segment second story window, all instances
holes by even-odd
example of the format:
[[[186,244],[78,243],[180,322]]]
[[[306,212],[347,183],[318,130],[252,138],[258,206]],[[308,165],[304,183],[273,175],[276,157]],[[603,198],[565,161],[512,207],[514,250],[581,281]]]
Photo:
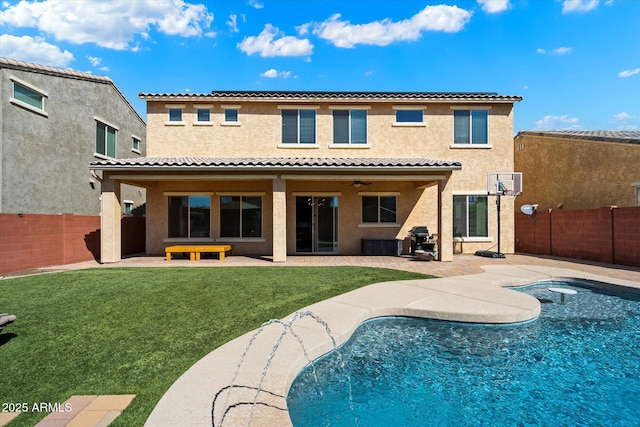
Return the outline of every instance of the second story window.
[[[132,151],[138,154],[142,153],[141,152],[140,150],[140,146],[141,140],[140,139],[134,136],[133,138],[132,136]]]
[[[182,109],[180,108],[169,108],[168,112],[169,114],[169,122],[182,122]]]
[[[47,116],[45,109],[45,101],[47,94],[27,84],[12,78],[13,86],[13,95],[10,100],[11,102],[15,104],[42,115]]]
[[[488,145],[488,110],[454,110],[454,144],[474,144]]]
[[[419,123],[419,124],[423,123],[423,110],[421,109],[410,110],[406,109],[399,109],[395,111],[395,123],[399,124],[412,123]]]
[[[116,158],[117,129],[114,127],[100,121],[96,121],[97,125],[96,132],[96,154],[112,158]]]
[[[210,122],[210,118],[211,110],[208,108],[198,108],[197,111],[197,122]]]
[[[333,110],[333,144],[367,144],[367,110]]]
[[[282,109],[282,144],[316,144],[316,111],[309,109]]]
[[[224,121],[228,123],[237,123],[238,121],[238,109],[234,108],[228,108],[224,110],[225,117],[224,115]]]

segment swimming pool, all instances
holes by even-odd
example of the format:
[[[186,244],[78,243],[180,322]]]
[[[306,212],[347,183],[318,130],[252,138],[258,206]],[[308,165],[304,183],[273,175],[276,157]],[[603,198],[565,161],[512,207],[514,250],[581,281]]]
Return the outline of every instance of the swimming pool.
[[[287,401],[293,426],[374,426],[545,425],[600,425],[615,426],[640,425],[640,343],[640,295],[607,291],[589,282],[541,282],[517,289],[538,298],[543,306],[539,319],[522,324],[502,325],[479,325],[411,318],[379,318],[363,323],[345,345],[321,358],[303,370],[291,386]],[[577,290],[577,295],[567,295],[564,305],[560,304],[560,294],[549,291],[548,287],[562,287]]]

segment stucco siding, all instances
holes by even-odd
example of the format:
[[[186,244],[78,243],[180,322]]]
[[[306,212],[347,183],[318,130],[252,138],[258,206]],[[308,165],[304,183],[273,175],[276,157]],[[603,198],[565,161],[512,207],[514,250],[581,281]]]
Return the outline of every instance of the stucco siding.
[[[309,102],[304,104],[257,101],[237,103],[239,124],[231,126],[224,123],[224,102],[160,101],[149,100],[147,104],[148,152],[149,157],[316,157],[339,158],[427,158],[462,162],[462,169],[454,171],[448,181],[453,195],[486,195],[488,171],[514,171],[513,147],[513,103],[483,103],[417,102],[410,105],[424,109],[424,124],[411,126],[395,124],[395,106],[407,104],[388,102],[341,103],[337,102]],[[348,180],[318,180],[312,181],[288,180],[286,184],[287,252],[293,255],[296,251],[295,194],[339,194],[338,248],[340,254],[359,254],[361,238],[404,239],[411,226],[426,225],[432,233],[438,233],[438,181],[424,182],[378,180],[370,187],[353,188]],[[188,191],[264,191],[263,219],[270,222],[272,194],[271,181],[257,182],[163,183],[148,192],[147,207],[149,214],[147,233],[147,252],[160,254],[167,244],[166,199],[162,192],[180,189]],[[281,143],[282,127],[281,109],[293,106],[316,109],[316,143],[312,146],[287,146]],[[487,108],[489,143],[482,147],[453,145],[454,108]],[[341,147],[333,144],[333,109],[347,106],[354,109],[367,109],[367,145]],[[367,192],[398,192],[398,227],[361,226],[361,195]],[[488,238],[458,240],[455,244],[457,250],[468,253],[494,246],[497,242],[497,214],[495,197],[488,197]],[[510,253],[514,250],[513,214],[515,202],[502,198],[501,252]],[[263,228],[265,242],[236,242],[234,252],[271,254],[271,224],[264,223]],[[211,124],[195,124],[197,106],[211,108]],[[184,108],[182,123],[168,123],[168,107]],[[212,199],[212,238],[216,240],[217,202],[215,195]]]
[[[524,204],[539,204],[538,209],[583,209],[610,206],[629,207],[635,205],[635,190],[632,184],[640,182],[640,145],[626,143],[594,141],[579,139],[537,136],[531,135],[519,135],[514,142],[515,149],[514,156],[516,169],[523,172],[524,188],[523,195],[517,200],[518,207]]]
[[[2,89],[1,152],[1,212],[41,213],[72,213],[80,215],[100,215],[100,182],[92,179],[88,166],[94,159],[96,141],[96,118],[117,128],[117,157],[128,157],[144,155],[146,143],[146,125],[111,83],[28,71],[11,68],[0,68]],[[45,104],[46,117],[12,102],[14,83],[12,79],[18,79],[46,93]],[[132,201],[137,205],[144,203],[144,190],[130,187],[123,189],[123,198]],[[140,139],[140,154],[132,152],[132,136]]]

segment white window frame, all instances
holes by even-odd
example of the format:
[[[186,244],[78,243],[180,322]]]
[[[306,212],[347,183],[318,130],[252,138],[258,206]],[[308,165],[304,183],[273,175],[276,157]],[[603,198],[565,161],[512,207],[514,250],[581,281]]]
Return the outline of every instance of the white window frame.
[[[450,108],[452,111],[457,110],[469,111],[478,110],[487,110],[487,144],[472,144],[471,134],[473,130],[472,124],[470,122],[470,143],[455,143],[455,115],[453,114],[451,115],[452,125],[452,142],[449,148],[464,149],[485,149],[492,148],[490,134],[491,136],[490,121],[490,114],[491,106],[451,106]]]
[[[298,110],[298,142],[294,143],[282,143],[282,119],[283,121],[282,113],[280,116],[280,141],[277,148],[291,148],[298,149],[319,148],[318,141],[318,117],[317,110],[319,110],[319,105],[279,105],[276,107],[280,110]],[[299,124],[300,120],[300,110],[316,110],[315,119],[315,127],[314,142],[313,144],[305,143],[300,143],[300,128]]]
[[[635,206],[640,206],[640,182],[636,182],[631,184],[634,188],[635,202]]]
[[[123,214],[126,215],[132,215],[133,213],[134,201],[132,200],[123,200]]]
[[[165,123],[166,126],[183,126],[186,124],[184,120],[184,114],[186,106],[185,104],[165,104],[165,107],[167,111],[167,119]],[[172,110],[173,109],[180,109],[181,111],[181,121],[171,121],[170,118],[170,110]]]
[[[142,142],[140,137],[136,136],[137,135],[132,135],[132,146],[131,151],[137,154],[141,154],[141,150],[140,147]],[[138,147],[136,149],[136,142],[138,143]]]
[[[211,126],[214,124],[211,120],[213,105],[209,105],[198,104],[194,105],[195,111],[195,121],[193,121],[192,125],[197,126]],[[208,110],[209,112],[209,120],[207,121],[200,121],[199,118],[199,110]]]
[[[332,120],[333,118],[333,110],[352,111],[358,110],[362,110],[367,111],[366,118],[366,144],[356,144],[352,143],[351,138],[351,113],[348,117],[349,143],[335,143],[332,135],[332,140],[328,148],[366,149],[370,149],[372,147],[369,143],[369,125],[368,121],[369,117],[368,111],[372,107],[368,105],[359,105],[355,106],[343,105],[330,105],[329,108],[332,112]],[[332,129],[333,130],[335,126],[335,122],[333,122]]]
[[[240,111],[241,105],[220,105],[223,110],[223,121],[221,122],[221,126],[241,126],[240,117]],[[235,121],[227,121],[226,118],[226,110],[237,110],[237,120]]]
[[[13,104],[48,118],[48,114],[45,109],[46,105],[46,100],[49,96],[47,92],[36,87],[22,80],[12,76],[9,77],[12,83],[12,89],[11,96],[9,102]],[[41,96],[42,100],[42,108],[35,107],[14,97],[16,84],[20,86]]]
[[[425,111],[427,108],[426,106],[408,105],[394,105],[392,107],[394,111],[394,121],[392,126],[397,127],[426,127],[425,117]],[[398,110],[411,111],[422,111],[422,121],[418,122],[400,122],[396,121],[396,116]]]
[[[98,122],[102,124],[106,127],[114,130],[115,137],[114,158],[106,154],[108,151],[107,141],[105,140],[105,154],[97,152],[97,148],[94,144],[95,151],[94,152],[94,157],[107,160],[117,158],[118,148],[118,138],[119,128],[116,126],[98,117],[94,117],[96,124],[96,133],[97,131]],[[105,138],[107,134],[105,131]],[[96,136],[96,143],[97,141],[97,134]]]
[[[467,229],[464,233],[468,234],[469,222],[469,207],[468,198],[469,196],[474,197],[483,196],[487,198],[487,236],[476,236],[472,237],[464,236],[453,236],[454,240],[458,241],[469,242],[492,242],[491,231],[491,222],[489,217],[490,213],[490,208],[489,197],[485,191],[454,191],[452,197],[452,206],[453,204],[453,196],[466,196],[466,219]],[[452,220],[453,223],[453,217]]]

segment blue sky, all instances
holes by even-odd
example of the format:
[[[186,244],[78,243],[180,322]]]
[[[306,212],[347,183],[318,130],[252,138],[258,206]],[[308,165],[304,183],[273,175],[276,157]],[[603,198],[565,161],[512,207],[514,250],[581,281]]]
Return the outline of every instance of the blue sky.
[[[144,118],[146,104],[137,98],[139,92],[180,93],[207,93],[213,90],[414,91],[488,91],[523,96],[524,100],[516,106],[514,130],[599,129],[640,130],[640,0],[400,0],[396,1],[358,0],[238,0],[234,1],[140,0],[12,0],[0,2],[0,56],[110,77]]]

